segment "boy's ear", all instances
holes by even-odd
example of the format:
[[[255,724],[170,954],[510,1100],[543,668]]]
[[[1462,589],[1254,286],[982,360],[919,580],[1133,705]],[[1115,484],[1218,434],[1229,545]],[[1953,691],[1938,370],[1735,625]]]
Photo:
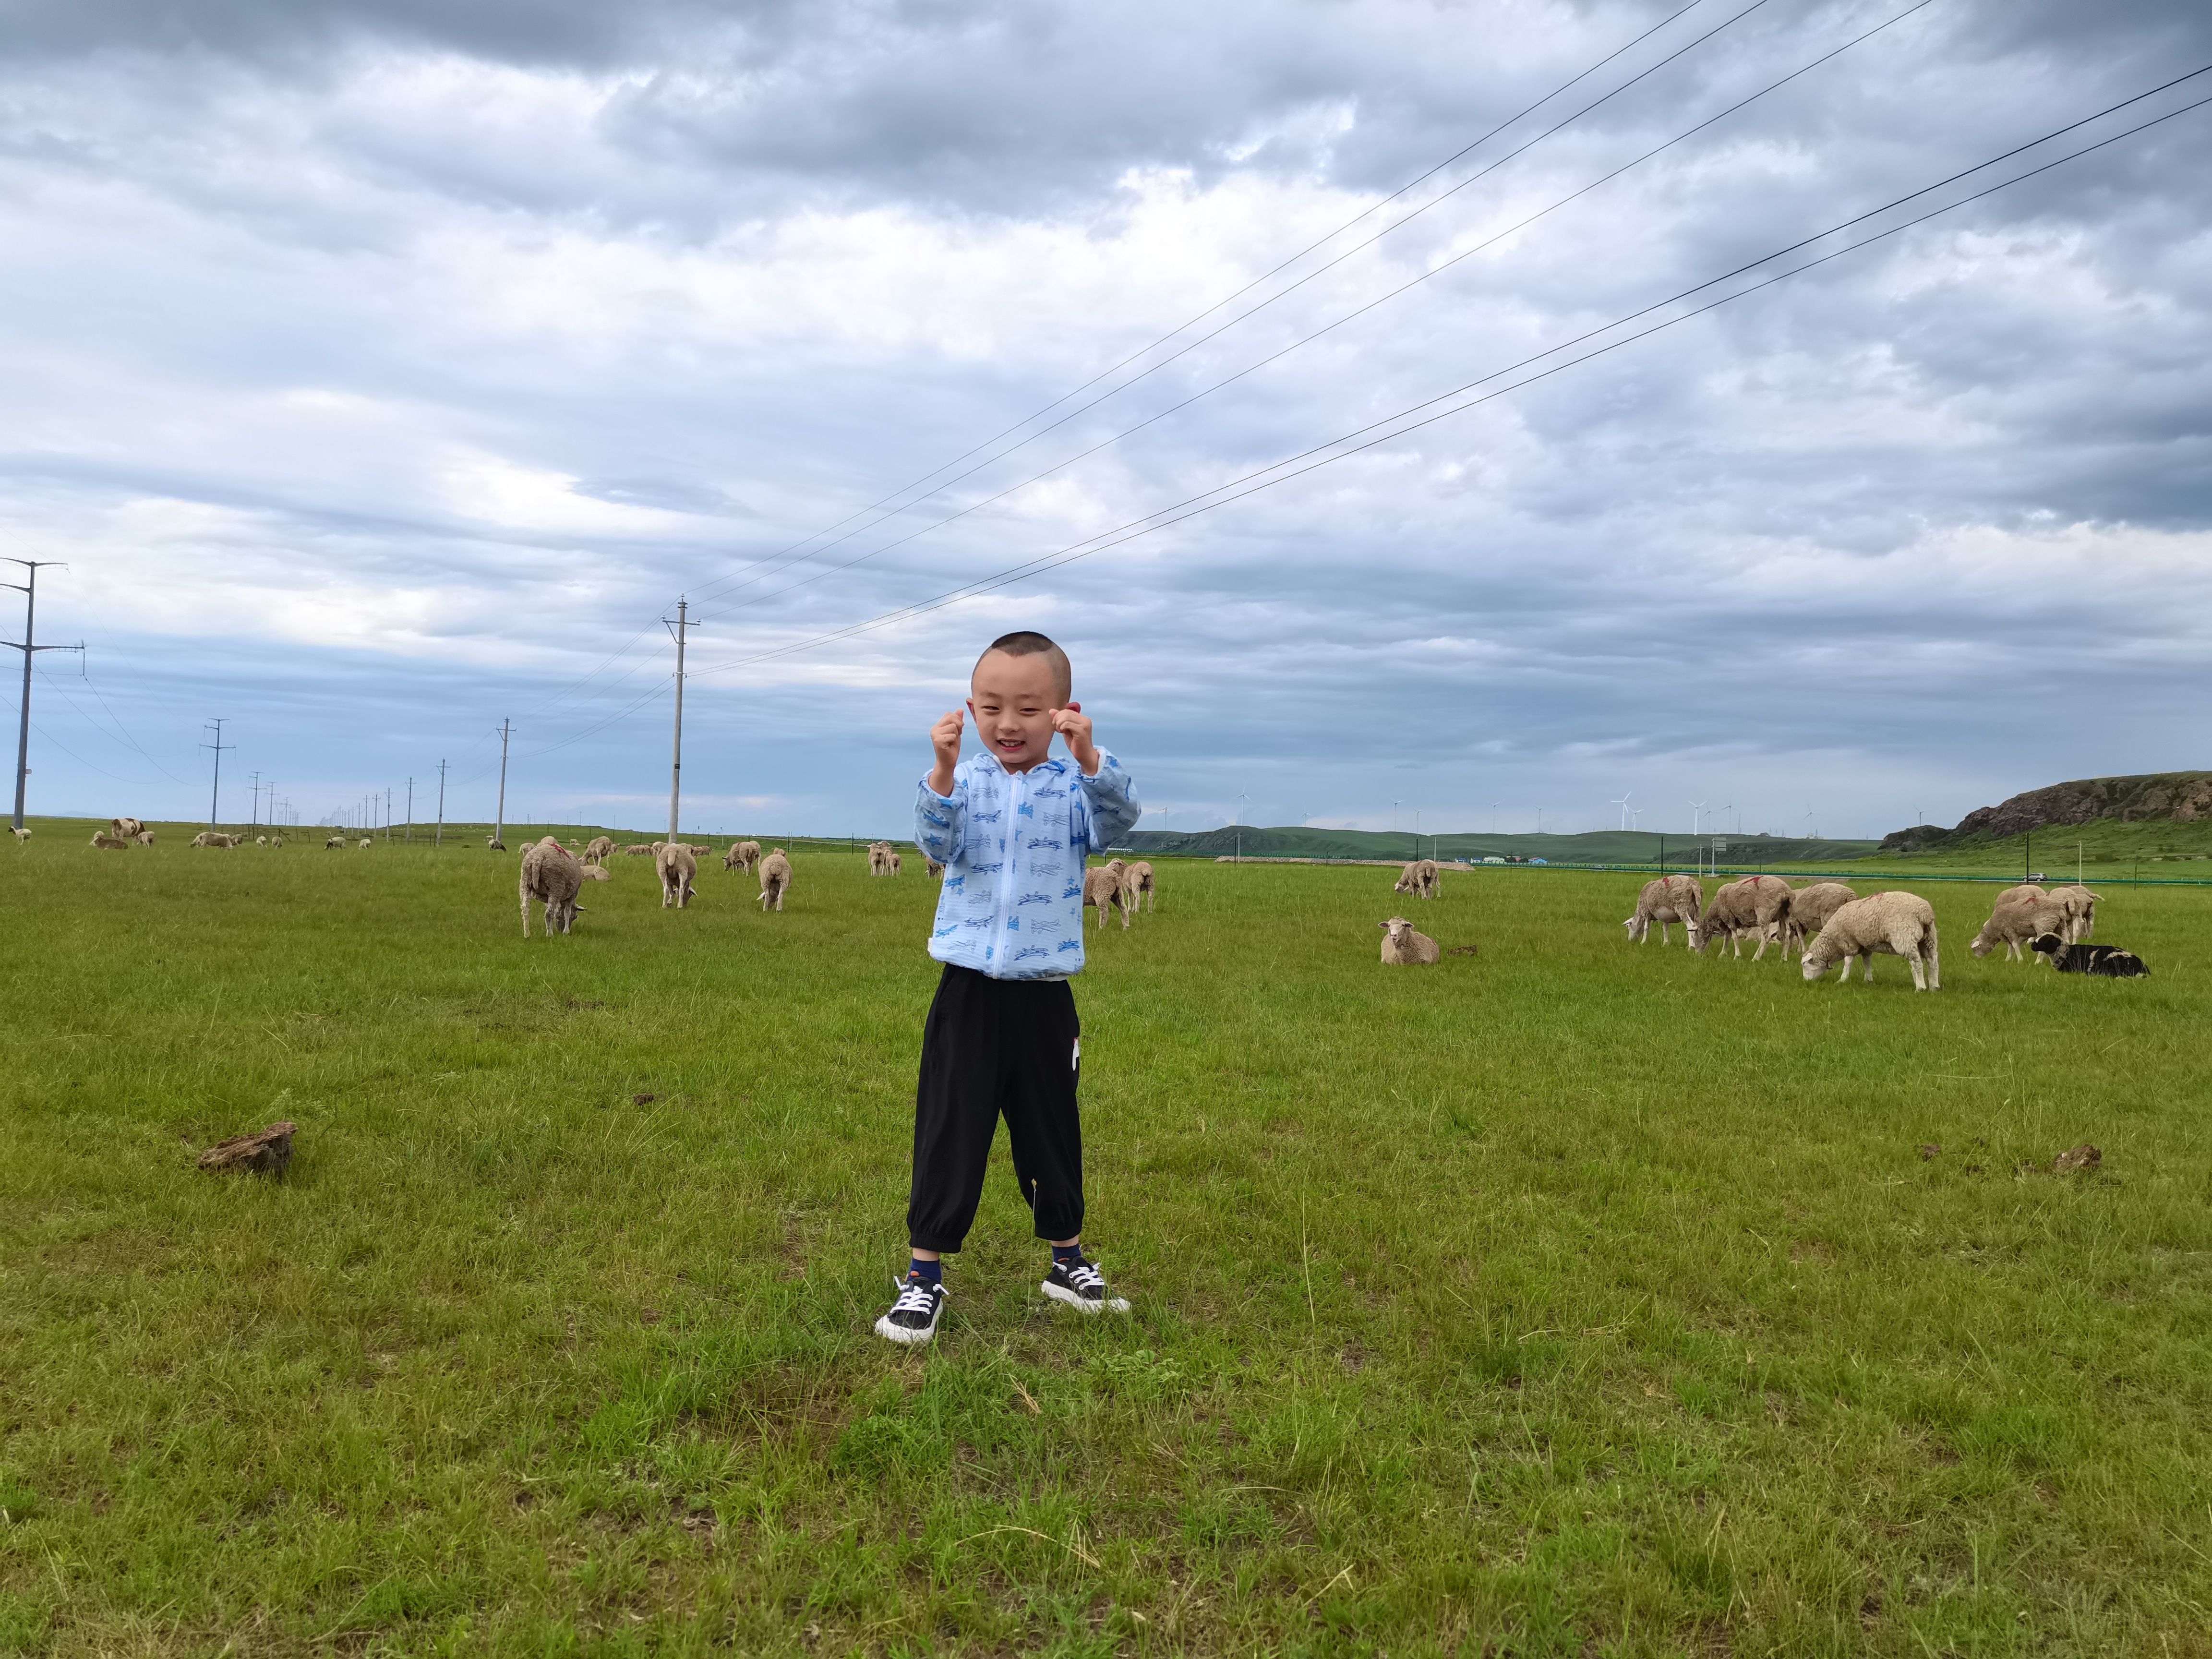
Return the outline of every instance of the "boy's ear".
[[[1072,699],[1063,705],[1067,711],[1079,713],[1082,712],[1079,701]]]

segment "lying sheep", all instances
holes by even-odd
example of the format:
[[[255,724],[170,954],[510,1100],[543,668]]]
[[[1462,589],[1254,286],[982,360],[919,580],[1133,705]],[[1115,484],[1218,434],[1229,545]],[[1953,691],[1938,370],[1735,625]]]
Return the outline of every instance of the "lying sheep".
[[[2057,932],[2047,932],[2033,939],[2031,948],[2051,962],[2057,972],[2120,978],[2148,976],[2148,967],[2138,956],[2118,946],[2066,940]]]
[[[2040,888],[2018,885],[2000,893],[1990,917],[1970,944],[1970,952],[1978,959],[2003,945],[2007,961],[2023,960],[2023,947],[2041,933],[2066,929],[2067,918],[2064,908]]]
[[[143,822],[134,817],[118,817],[111,820],[109,833],[113,838],[127,842],[134,840],[147,829]]]
[[[1129,864],[1124,884],[1131,896],[1133,907],[1137,900],[1141,899],[1148,914],[1156,907],[1155,878],[1153,867],[1149,862],[1139,860]]]
[[[1438,865],[1431,860],[1417,860],[1406,865],[1394,890],[1401,893],[1415,894],[1426,901],[1439,896],[1440,884]]]
[[[733,868],[749,873],[763,855],[759,843],[750,841],[739,841],[732,843],[725,854],[723,861],[726,871]]]
[[[213,831],[204,831],[196,835],[191,845],[195,848],[204,847],[222,849],[235,848],[239,843],[240,836]]]
[[[101,832],[96,830],[91,837],[90,845],[95,848],[106,850],[125,850],[132,844],[130,841]]]
[[[1383,965],[1432,965],[1439,960],[1440,948],[1436,940],[1413,929],[1409,921],[1402,917],[1394,917],[1380,924],[1387,935],[1381,946],[1381,961]]]
[[[581,862],[590,866],[602,866],[605,858],[616,850],[616,844],[611,837],[601,834],[594,838],[584,848]]]
[[[1740,959],[1741,940],[1748,934],[1759,940],[1753,960],[1760,960],[1767,945],[1778,940],[1790,900],[1791,890],[1782,878],[1769,875],[1753,875],[1720,886],[1699,917],[1697,950],[1707,952],[1718,938],[1729,940],[1735,956]]]
[[[1122,871],[1108,866],[1085,870],[1084,878],[1083,905],[1097,908],[1099,927],[1103,929],[1109,910],[1119,907],[1122,926],[1126,931],[1129,927],[1132,906],[1124,885]]]
[[[325,839],[325,850],[343,848],[346,844],[346,838],[342,835],[333,835]]]
[[[696,869],[696,857],[689,845],[679,842],[661,843],[654,859],[663,893],[663,907],[687,908],[693,891]]]
[[[1652,879],[1641,889],[1634,915],[1623,924],[1631,942],[1647,942],[1649,927],[1655,921],[1662,927],[1662,947],[1670,943],[1670,924],[1679,923],[1686,927],[1686,943],[1693,951],[1698,947],[1698,924],[1705,901],[1701,883],[1689,875],[1675,874]]]
[[[1841,983],[1849,981],[1853,957],[1864,958],[1866,981],[1871,983],[1873,955],[1887,952],[1905,957],[1911,963],[1917,991],[1941,989],[1937,930],[1932,906],[1923,897],[1900,891],[1887,891],[1848,902],[1837,910],[1802,955],[1802,969],[1806,981],[1816,981],[1839,958],[1844,965]]]
[[[2069,942],[2087,940],[2094,934],[2095,904],[2100,897],[2081,884],[2065,884],[2050,889],[2049,899],[2060,908],[2066,919],[2067,926],[2060,930]]]
[[[784,899],[793,884],[793,867],[783,849],[778,847],[760,860],[758,874],[761,890],[758,897],[765,913],[769,908],[780,912],[784,907]]]
[[[1838,908],[1858,897],[1854,890],[1840,882],[1818,882],[1790,892],[1784,920],[1783,960],[1787,962],[1793,940],[1801,957],[1809,939],[1817,936]]]
[[[520,860],[519,886],[523,933],[526,939],[531,934],[531,907],[533,901],[544,904],[545,936],[570,932],[580,907],[576,901],[583,881],[611,879],[604,867],[585,866],[550,836],[526,849]]]

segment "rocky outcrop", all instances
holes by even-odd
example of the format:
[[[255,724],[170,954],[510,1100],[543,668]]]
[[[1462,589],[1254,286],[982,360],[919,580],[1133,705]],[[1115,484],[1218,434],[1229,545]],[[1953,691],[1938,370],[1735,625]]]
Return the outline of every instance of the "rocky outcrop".
[[[1928,825],[1893,833],[1881,842],[1885,852],[1918,852],[1973,839],[2001,839],[2053,826],[2075,826],[2098,820],[2127,821],[2159,820],[2187,823],[2212,818],[2212,773],[2192,772],[2094,779],[2063,783],[2023,793],[1997,805],[1971,811],[1949,832],[1935,831]]]

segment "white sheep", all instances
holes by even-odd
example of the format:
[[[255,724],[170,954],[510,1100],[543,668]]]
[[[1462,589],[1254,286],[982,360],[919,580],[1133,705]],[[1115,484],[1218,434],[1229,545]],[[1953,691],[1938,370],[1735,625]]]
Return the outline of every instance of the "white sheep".
[[[933,879],[942,879],[945,867],[945,864],[924,853],[926,873]]]
[[[690,846],[678,842],[659,844],[654,861],[663,892],[663,907],[687,908],[693,893],[696,868],[696,857]]]
[[[1670,924],[1680,923],[1686,927],[1686,941],[1691,950],[1698,949],[1699,917],[1705,900],[1701,884],[1695,878],[1683,874],[1673,874],[1650,880],[1641,889],[1634,915],[1623,924],[1631,942],[1647,942],[1650,926],[1656,921],[1662,927],[1662,947],[1671,942]]]
[[[576,901],[583,881],[611,879],[605,867],[584,865],[550,836],[526,849],[520,860],[519,889],[524,938],[531,937],[531,904],[535,901],[544,904],[545,936],[570,932],[580,907]]]
[[[140,831],[133,839],[139,846],[151,847],[155,844],[155,832],[149,828]],[[282,846],[281,838],[275,844]]]
[[[763,855],[759,843],[752,841],[739,841],[732,843],[724,856],[725,871],[733,868],[749,873]]]
[[[657,853],[658,843],[640,843],[623,846],[621,850],[624,856],[653,856]]]
[[[1768,944],[1775,942],[1787,911],[1791,890],[1780,877],[1756,874],[1720,886],[1699,917],[1698,950],[1708,951],[1717,938],[1729,940],[1735,956],[1740,959],[1741,941],[1747,934],[1759,939],[1753,960],[1760,960]]]
[[[374,844],[374,837],[363,836],[357,841],[357,850],[366,850],[371,848]]]
[[[32,832],[27,827],[18,827],[11,826],[10,833],[20,844],[27,842],[30,839]]]
[[[1387,934],[1381,946],[1381,961],[1383,965],[1431,965],[1440,960],[1440,947],[1436,940],[1413,929],[1408,919],[1395,916],[1379,925]]]
[[[95,848],[106,850],[125,850],[131,845],[131,842],[95,830],[90,840],[90,846]]]
[[[1783,960],[1787,962],[1793,940],[1801,957],[1810,939],[1816,936],[1838,908],[1858,897],[1854,890],[1844,883],[1816,882],[1790,892],[1784,921]]]
[[[1844,965],[1840,982],[1848,982],[1854,957],[1865,959],[1865,981],[1871,983],[1873,955],[1886,952],[1905,957],[1911,964],[1916,992],[1940,990],[1940,964],[1936,925],[1932,906],[1918,895],[1893,890],[1852,901],[1840,907],[1803,953],[1801,969],[1807,981],[1817,981],[1839,958]]]
[[[2068,884],[2050,889],[2050,899],[2060,906],[2067,924],[2061,931],[2064,940],[2069,943],[2088,940],[2094,933],[2095,906],[2100,896],[2081,884]]]
[[[758,872],[761,890],[757,897],[765,912],[771,908],[780,913],[784,907],[784,899],[793,884],[793,867],[783,848],[776,848],[761,860]]]
[[[342,835],[333,835],[326,838],[325,845],[326,850],[343,848],[346,844],[346,838]]]
[[[1970,953],[1979,959],[2002,945],[2006,949],[2006,961],[2040,959],[2032,955],[2023,956],[2024,946],[2045,932],[2062,932],[2068,922],[2063,905],[2038,886],[2025,885],[2005,889],[1996,898],[1990,917],[1970,944]]]
[[[1097,907],[1100,929],[1103,929],[1109,910],[1119,906],[1122,927],[1126,930],[1129,927],[1131,906],[1123,879],[1123,872],[1109,866],[1085,870],[1084,878],[1083,907]]]
[[[583,850],[582,863],[595,866],[603,865],[605,858],[615,851],[616,844],[611,837],[603,834],[592,839]]]
[[[1423,859],[1407,863],[1394,890],[1401,893],[1415,894],[1425,900],[1436,899],[1440,894],[1439,867],[1434,860]]]
[[[238,847],[240,837],[222,832],[203,831],[197,835],[191,844],[194,848],[204,847],[222,849],[230,849]]]
[[[1141,899],[1148,914],[1156,908],[1155,876],[1153,867],[1149,862],[1139,860],[1129,864],[1125,879],[1125,885],[1131,896],[1133,908],[1137,900]]]

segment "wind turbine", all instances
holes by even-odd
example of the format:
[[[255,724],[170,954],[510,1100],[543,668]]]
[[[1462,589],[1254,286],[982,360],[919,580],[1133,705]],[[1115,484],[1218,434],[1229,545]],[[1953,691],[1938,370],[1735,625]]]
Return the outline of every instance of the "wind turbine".
[[[1693,807],[1693,817],[1692,834],[1694,839],[1699,833],[1700,815],[1707,804],[1703,802],[1686,802]]]
[[[1633,792],[1625,792],[1624,796],[1616,799],[1609,799],[1608,804],[1613,804],[1620,807],[1621,811],[1620,824],[1621,830],[1626,830],[1629,829],[1629,815],[1627,803]]]
[[[1240,804],[1237,817],[1238,829],[1237,837],[1237,860],[1241,864],[1241,822],[1243,804],[1249,803],[1249,793],[1241,793],[1238,798]]]

